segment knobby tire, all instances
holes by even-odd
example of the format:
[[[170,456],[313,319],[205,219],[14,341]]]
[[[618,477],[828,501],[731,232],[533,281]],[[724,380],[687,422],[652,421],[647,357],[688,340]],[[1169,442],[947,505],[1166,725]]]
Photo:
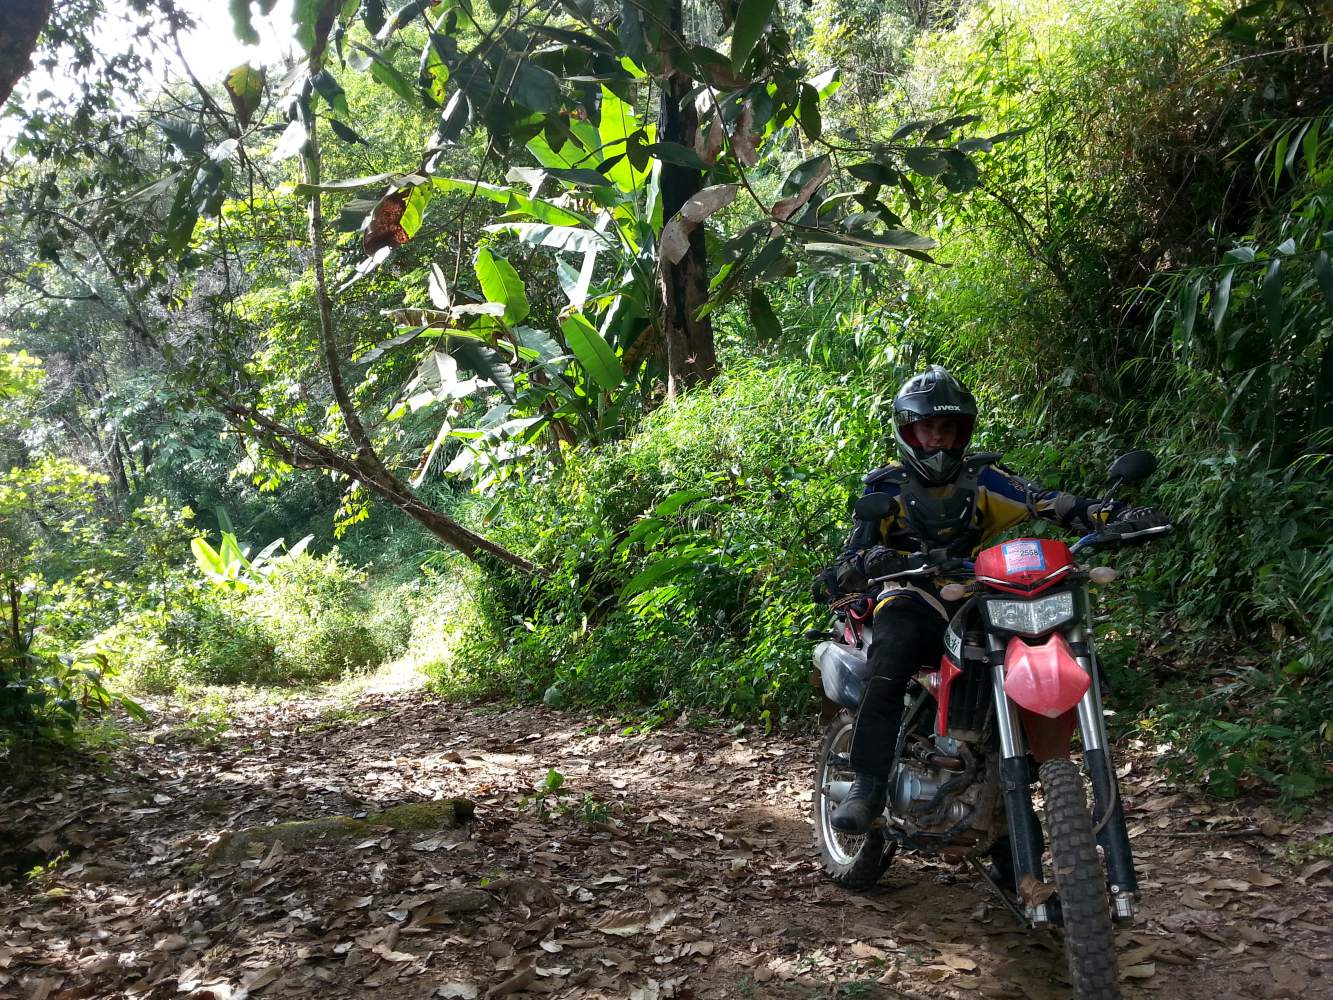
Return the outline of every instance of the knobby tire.
[[[1038,773],[1045,798],[1046,830],[1051,854],[1053,875],[1063,916],[1065,948],[1074,1000],[1120,1000],[1119,972],[1105,878],[1097,850],[1081,772],[1076,762],[1065,758],[1045,762]]]
[[[824,811],[832,807],[824,795],[823,788],[833,755],[839,752],[839,744],[847,741],[854,718],[849,711],[841,710],[828,725],[816,756],[815,785],[813,799],[813,815],[816,845],[824,871],[835,884],[852,891],[863,892],[874,887],[891,862],[895,845],[887,842],[882,832],[873,829],[865,835],[859,850],[849,859],[843,856],[844,852],[828,840]]]

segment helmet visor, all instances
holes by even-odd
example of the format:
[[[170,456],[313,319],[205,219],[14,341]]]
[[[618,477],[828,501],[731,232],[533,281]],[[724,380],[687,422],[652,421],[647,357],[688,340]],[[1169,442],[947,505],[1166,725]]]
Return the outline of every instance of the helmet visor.
[[[970,441],[974,421],[970,416],[923,416],[909,423],[899,424],[899,432],[903,440],[912,448],[922,451],[944,450],[949,451],[965,449]]]

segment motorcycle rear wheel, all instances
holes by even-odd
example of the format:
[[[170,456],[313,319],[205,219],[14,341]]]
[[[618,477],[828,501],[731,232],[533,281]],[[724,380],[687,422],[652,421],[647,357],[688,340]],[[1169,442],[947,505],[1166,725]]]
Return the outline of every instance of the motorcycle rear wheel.
[[[816,758],[813,811],[816,845],[824,871],[837,884],[852,891],[864,891],[873,887],[890,864],[897,845],[877,829],[860,836],[844,834],[832,827],[831,816],[838,803],[827,795],[832,781],[851,781],[852,773],[847,758],[856,717],[844,709],[837,714],[827,727]]]
[[[1045,800],[1046,836],[1050,848],[1053,876],[1063,917],[1064,942],[1074,1000],[1120,1000],[1119,972],[1105,879],[1097,848],[1081,772],[1074,760],[1056,759],[1045,762],[1038,773]]]

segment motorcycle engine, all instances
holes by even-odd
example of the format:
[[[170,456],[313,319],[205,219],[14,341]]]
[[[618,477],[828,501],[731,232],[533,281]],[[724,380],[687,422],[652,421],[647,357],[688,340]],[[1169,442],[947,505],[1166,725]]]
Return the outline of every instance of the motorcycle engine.
[[[922,739],[904,749],[903,759],[897,764],[890,781],[890,820],[911,838],[930,841],[946,854],[953,847],[959,854],[970,854],[994,841],[998,776],[988,773],[996,767],[991,760],[980,766],[965,743],[947,737],[937,736],[930,740]]]

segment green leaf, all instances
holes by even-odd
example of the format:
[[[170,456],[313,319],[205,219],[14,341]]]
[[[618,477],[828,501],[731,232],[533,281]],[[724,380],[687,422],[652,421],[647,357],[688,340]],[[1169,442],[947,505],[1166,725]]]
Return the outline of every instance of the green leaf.
[[[339,5],[339,0],[294,0],[292,19],[295,38],[302,49],[309,57],[312,66],[320,66],[329,33],[332,27]]]
[[[980,121],[980,116],[973,114],[950,117],[934,125],[926,132],[923,138],[927,141],[937,141],[946,138],[959,128],[965,125]]]
[[[504,306],[504,322],[510,326],[516,325],[528,316],[530,308],[526,295],[524,284],[511,264],[503,258],[497,258],[487,249],[483,247],[477,250],[474,260],[474,269],[482,289],[488,301],[500,303]]]
[[[471,179],[462,178],[432,177],[430,182],[438,189],[454,192],[460,192],[470,196],[482,197],[503,204],[507,204],[513,193],[511,187],[492,184]]]
[[[197,126],[180,123],[167,119],[153,119],[172,144],[183,152],[190,155],[197,155],[203,153],[207,143],[207,136]]]
[[[497,351],[476,341],[450,337],[446,343],[447,352],[466,367],[494,383],[509,402],[516,402],[515,389],[512,370]]]
[[[277,144],[271,154],[271,160],[280,161],[298,155],[304,149],[309,137],[306,124],[298,119],[288,123]]]
[[[781,338],[783,331],[782,325],[765,293],[756,285],[751,288],[749,295],[749,312],[757,340],[761,343]]]
[[[376,55],[373,60],[370,70],[372,78],[385,85],[404,101],[414,105],[420,103],[420,98],[412,83],[393,66],[382,58]]]
[[[247,45],[256,45],[260,44],[260,38],[252,22],[250,6],[250,0],[229,0],[229,7],[233,21],[235,35],[238,40]]]
[[[1227,268],[1218,282],[1213,294],[1212,305],[1212,320],[1215,332],[1220,330],[1229,307],[1232,283],[1234,275],[1234,268]]]
[[[561,322],[561,329],[569,348],[595,382],[605,390],[612,391],[621,385],[625,379],[624,372],[614,351],[597,330],[581,313],[571,313]]]
[[[329,124],[336,136],[343,141],[354,144],[370,145],[370,143],[361,136],[354,130],[345,124],[335,119],[328,119]]]
[[[511,56],[502,61],[500,69],[500,80],[506,84],[510,95],[515,102],[534,111],[545,113],[558,111],[561,106],[561,94],[559,81],[554,74],[525,59]]]
[[[937,151],[922,147],[913,147],[903,150],[902,157],[910,169],[919,174],[930,177],[937,176],[949,168],[949,162]]]
[[[354,364],[369,364],[395,348],[405,345],[414,341],[431,327],[421,326],[380,342],[364,354],[354,360]]]
[[[524,349],[535,354],[537,360],[543,363],[555,362],[570,357],[566,353],[550,334],[545,331],[525,326],[519,326],[514,331],[520,345]]]
[[[1329,305],[1333,308],[1333,269],[1330,265],[1328,254],[1321,250],[1314,258],[1312,266],[1312,272],[1317,282],[1321,288]]]
[[[709,166],[693,149],[674,142],[663,141],[648,144],[642,147],[647,152],[661,161],[702,171],[708,170]]]
[[[709,491],[692,488],[675,491],[660,502],[654,509],[653,513],[655,517],[666,517],[699,500],[711,496]]]
[[[225,568],[223,561],[219,553],[202,537],[195,537],[191,543],[191,548],[200,569],[208,577],[223,577]]]
[[[604,154],[614,154],[624,149],[629,136],[642,129],[649,144],[655,141],[655,128],[650,125],[641,125],[631,105],[603,85],[601,92],[601,118],[598,125],[597,134]],[[643,187],[649,176],[649,169],[636,169],[628,159],[621,159],[604,171],[606,178],[623,192],[636,192]]]
[[[384,40],[394,31],[403,27],[433,5],[432,0],[411,0],[396,9],[375,33],[377,40]]]
[[[906,138],[916,132],[931,126],[933,124],[931,120],[912,120],[899,127],[890,137],[890,142],[896,142]]]
[[[1181,289],[1179,312],[1181,320],[1183,338],[1187,348],[1191,339],[1196,321],[1202,288],[1202,279],[1198,278],[1183,285]]]
[[[799,120],[803,131],[812,142],[818,141],[822,133],[822,123],[819,94],[815,87],[808,83],[802,83],[800,88],[799,109]]]
[[[372,35],[376,35],[382,28],[386,20],[383,0],[363,0],[361,5],[362,19],[365,26]]]
[[[730,54],[733,67],[739,71],[743,68],[773,14],[776,7],[776,0],[740,0],[733,28]]]
[[[265,70],[261,67],[257,69],[246,63],[238,66],[229,71],[224,79],[224,87],[230,100],[239,124],[243,128],[248,126],[261,101],[266,78]]]
[[[897,169],[882,163],[874,161],[864,161],[847,167],[847,173],[854,177],[867,183],[893,186],[898,184],[901,176]]]
[[[1270,264],[1262,284],[1261,291],[1265,314],[1270,330],[1275,336],[1281,334],[1283,308],[1282,297],[1281,260],[1274,259]]]
[[[486,232],[505,232],[512,233],[525,243],[537,246],[545,246],[553,249],[583,252],[607,248],[607,240],[590,230],[575,227],[526,222],[507,222],[493,224],[483,227]]]
[[[198,211],[192,197],[192,192],[195,175],[192,171],[181,175],[164,230],[164,237],[171,252],[176,255],[183,253],[190,243],[198,217]]]
[[[620,595],[623,599],[650,588],[683,571],[694,567],[697,563],[697,553],[693,551],[670,556],[651,564],[633,577],[622,590]]]
[[[1279,138],[1273,158],[1272,185],[1275,191],[1279,185],[1286,160],[1287,149],[1291,139],[1291,132],[1287,131]]]
[[[836,66],[810,79],[809,84],[814,87],[820,100],[826,100],[841,87],[840,70]]]
[[[349,115],[348,104],[344,90],[335,77],[325,69],[311,76],[311,84],[334,112],[345,116]]]

